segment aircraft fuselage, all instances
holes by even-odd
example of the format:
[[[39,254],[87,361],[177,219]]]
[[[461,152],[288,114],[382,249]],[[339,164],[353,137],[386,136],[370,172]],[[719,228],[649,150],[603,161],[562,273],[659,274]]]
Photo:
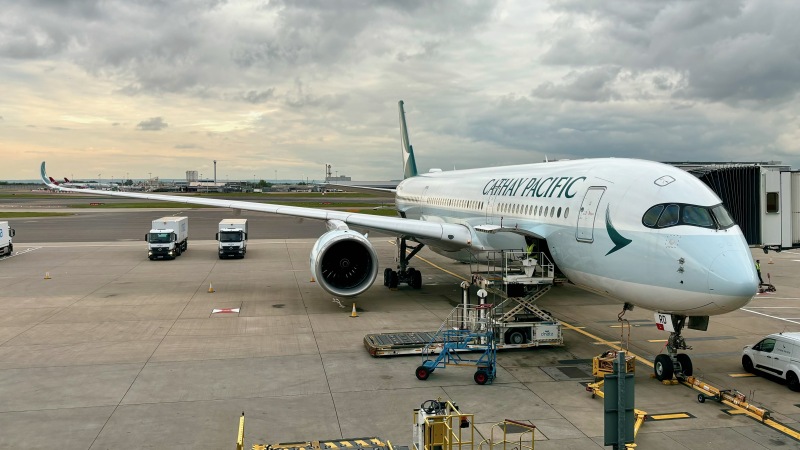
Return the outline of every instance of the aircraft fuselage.
[[[428,241],[432,249],[455,259],[474,258],[487,251],[525,248],[525,234],[544,239],[556,264],[574,284],[614,299],[656,311],[684,315],[714,315],[733,311],[747,304],[755,294],[758,282],[750,251],[739,227],[730,221],[718,197],[693,175],[674,167],[649,161],[610,158],[567,161],[424,174],[404,180],[397,188],[396,205],[406,218],[460,224],[472,230],[473,240],[468,253],[451,252]],[[497,229],[496,234],[477,231],[487,227]]]

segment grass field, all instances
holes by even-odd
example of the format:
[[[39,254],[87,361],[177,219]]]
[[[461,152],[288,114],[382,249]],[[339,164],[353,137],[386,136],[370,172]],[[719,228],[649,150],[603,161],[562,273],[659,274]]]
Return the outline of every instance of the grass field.
[[[75,213],[64,213],[42,212],[0,212],[0,220],[3,220],[13,218],[22,218],[45,217],[71,216]]]

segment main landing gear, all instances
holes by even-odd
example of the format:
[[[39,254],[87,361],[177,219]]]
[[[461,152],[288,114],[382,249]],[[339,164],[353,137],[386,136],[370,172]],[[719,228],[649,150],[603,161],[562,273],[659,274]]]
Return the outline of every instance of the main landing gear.
[[[687,316],[673,315],[669,315],[674,331],[671,332],[666,346],[667,354],[661,354],[657,355],[654,361],[654,368],[655,376],[659,381],[670,380],[675,376],[679,378],[691,376],[693,373],[693,368],[691,358],[686,354],[676,352],[679,350],[691,350],[691,347],[686,345],[685,339],[681,336],[681,332],[686,322]]]
[[[424,247],[424,244],[418,242],[416,246],[408,246],[406,238],[397,238],[398,257],[397,258],[397,271],[390,268],[384,269],[384,286],[388,287],[395,290],[401,282],[409,285],[414,289],[420,289],[422,285],[421,271],[408,266],[409,261]],[[411,253],[406,252],[410,247]]]

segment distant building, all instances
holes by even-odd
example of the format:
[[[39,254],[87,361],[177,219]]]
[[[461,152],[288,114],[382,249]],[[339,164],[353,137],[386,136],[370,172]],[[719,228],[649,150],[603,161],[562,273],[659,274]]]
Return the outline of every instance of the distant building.
[[[189,182],[197,182],[199,178],[198,177],[198,171],[194,170],[188,170],[190,171],[186,171],[186,181]]]

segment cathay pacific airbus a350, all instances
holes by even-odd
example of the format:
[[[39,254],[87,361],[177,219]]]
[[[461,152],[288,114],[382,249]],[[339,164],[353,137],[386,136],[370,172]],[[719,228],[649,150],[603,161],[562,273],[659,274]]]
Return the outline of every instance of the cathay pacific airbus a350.
[[[336,296],[356,296],[372,286],[379,272],[378,258],[367,237],[352,228],[374,230],[398,236],[398,269],[384,269],[384,284],[395,288],[400,281],[418,289],[421,285],[420,273],[407,264],[424,245],[440,254],[459,260],[480,258],[489,251],[526,248],[526,237],[544,241],[556,265],[575,285],[623,303],[628,307],[638,306],[661,313],[666,329],[671,331],[667,352],[656,357],[655,372],[659,379],[672,378],[674,372],[692,375],[691,359],[677,351],[688,348],[681,334],[683,327],[706,330],[709,316],[731,312],[747,304],[756,293],[758,279],[748,246],[739,227],[733,221],[717,195],[693,175],[669,165],[634,159],[590,159],[418,174],[407,131],[402,101],[398,102],[405,177],[395,190],[398,218],[251,202],[166,195],[67,188],[51,183],[41,164],[41,180],[52,189],[256,211],[326,221],[327,230],[314,245],[310,257],[311,272],[323,289]]]

